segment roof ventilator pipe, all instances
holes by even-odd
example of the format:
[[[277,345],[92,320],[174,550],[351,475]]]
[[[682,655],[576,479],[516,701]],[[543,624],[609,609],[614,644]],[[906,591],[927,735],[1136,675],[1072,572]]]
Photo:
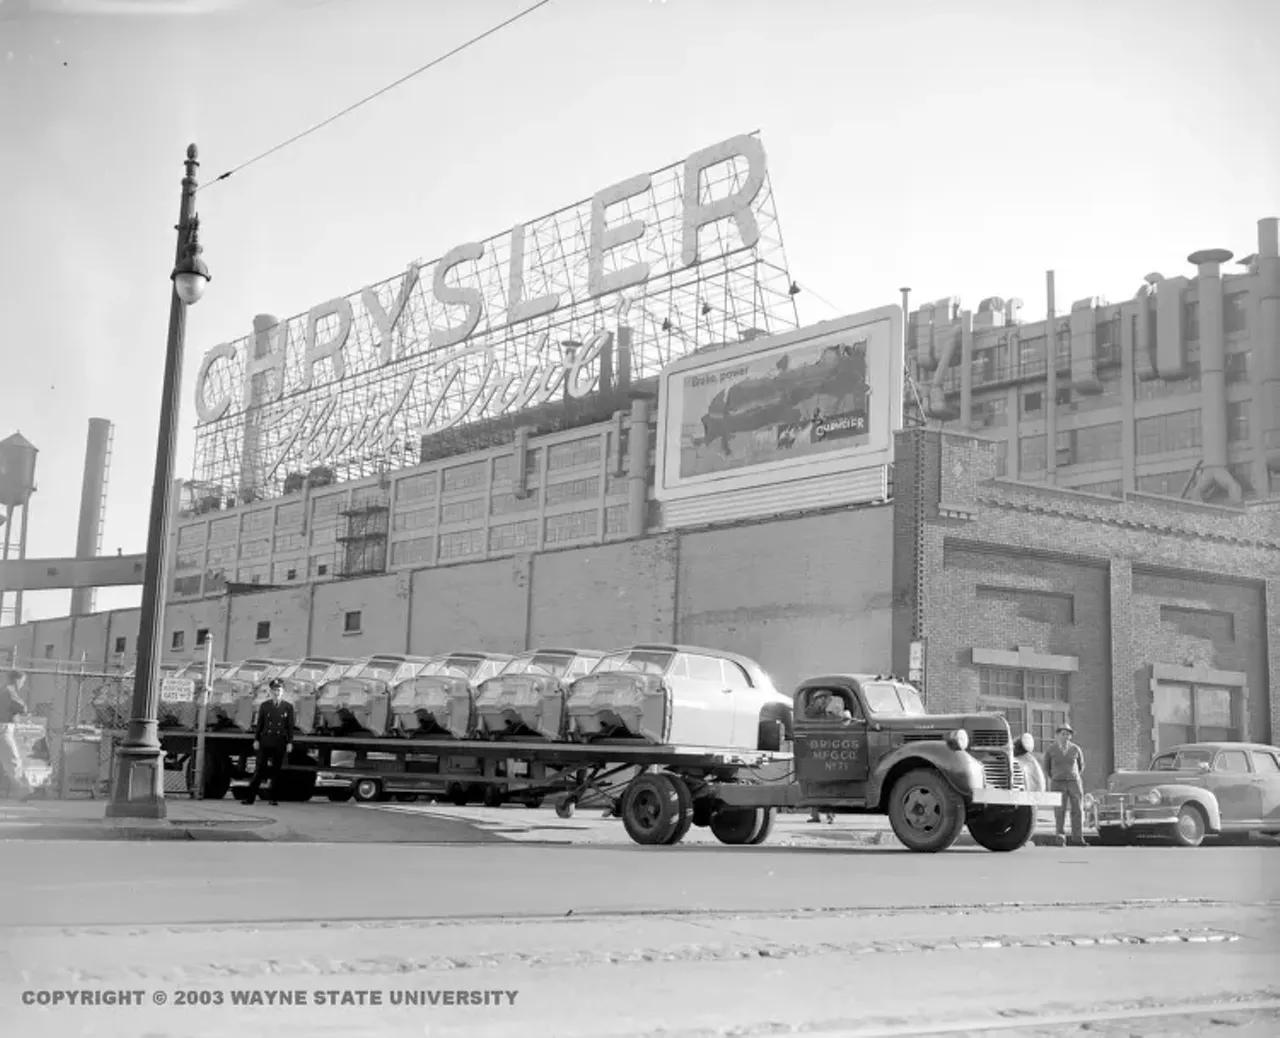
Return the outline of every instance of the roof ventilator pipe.
[[[1243,499],[1242,489],[1228,469],[1228,436],[1226,410],[1224,301],[1220,267],[1234,255],[1226,249],[1197,251],[1188,257],[1188,262],[1198,267],[1198,285],[1201,382],[1203,467],[1194,492],[1203,501],[1215,486],[1226,493],[1230,503],[1240,503]]]

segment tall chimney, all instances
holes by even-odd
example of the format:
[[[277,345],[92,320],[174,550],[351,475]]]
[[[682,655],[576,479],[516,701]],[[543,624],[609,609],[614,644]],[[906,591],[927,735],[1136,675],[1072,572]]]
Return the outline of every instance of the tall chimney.
[[[76,548],[76,558],[91,558],[99,555],[101,548],[108,475],[114,428],[109,420],[92,417],[89,421]],[[85,616],[95,611],[96,588],[78,587],[72,590],[71,611],[72,616]]]

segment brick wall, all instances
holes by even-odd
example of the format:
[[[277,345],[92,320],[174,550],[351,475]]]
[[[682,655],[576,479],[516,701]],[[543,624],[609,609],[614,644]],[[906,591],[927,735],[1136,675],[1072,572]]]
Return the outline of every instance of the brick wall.
[[[895,484],[899,503],[910,500],[903,476],[913,465],[923,529],[911,548],[912,519],[906,508],[896,516],[895,550],[912,550],[920,560],[920,592],[911,586],[906,562],[895,566],[895,593],[902,617],[913,594],[923,598],[921,633],[928,639],[927,692],[931,707],[976,705],[976,684],[963,665],[963,649],[991,641],[990,648],[1012,651],[1020,644],[1080,657],[1081,672],[1071,678],[1073,720],[1082,708],[1077,729],[1082,743],[1092,743],[1090,782],[1112,767],[1138,767],[1151,752],[1149,675],[1152,663],[1182,664],[1188,659],[1250,674],[1250,737],[1266,741],[1276,737],[1278,679],[1274,591],[1269,612],[1262,578],[1280,571],[1280,514],[1263,508],[1234,509],[1134,495],[1116,499],[994,479],[994,446],[979,438],[912,429],[899,435]],[[1076,621],[1059,629],[1010,612],[991,596],[979,607],[978,586],[1004,583],[1074,596]],[[1215,645],[1175,634],[1161,618],[1161,607],[1169,604],[1231,615],[1235,642]]]

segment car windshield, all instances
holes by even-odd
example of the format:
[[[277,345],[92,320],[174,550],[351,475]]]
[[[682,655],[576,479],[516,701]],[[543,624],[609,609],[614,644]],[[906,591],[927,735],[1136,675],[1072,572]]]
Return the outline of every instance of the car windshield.
[[[401,665],[400,661],[379,659],[373,659],[356,663],[348,669],[346,676],[350,678],[363,678],[382,681],[390,681],[394,676]]]
[[[431,661],[423,667],[418,676],[439,676],[472,678],[484,663],[489,662],[480,657],[466,656],[452,656]]]
[[[564,675],[575,657],[561,654],[537,653],[529,656],[522,656],[512,660],[502,672],[503,676],[510,674],[530,674],[560,677]]]
[[[279,676],[286,680],[315,681],[324,677],[333,670],[339,669],[339,665],[333,662],[317,660],[304,660],[290,665],[283,670]]]
[[[642,673],[663,676],[671,664],[675,654],[671,652],[650,650],[629,650],[605,656],[592,672],[593,674],[608,673]]]
[[[1206,749],[1186,749],[1158,756],[1153,761],[1151,770],[1158,771],[1171,771],[1196,770],[1200,764],[1211,764],[1213,759],[1213,751]]]
[[[259,661],[249,661],[231,669],[226,676],[245,681],[256,682],[263,679],[274,669],[273,665]]]
[[[879,715],[922,716],[926,713],[924,705],[916,691],[909,686],[888,682],[867,682],[862,685],[862,690],[871,713]]]

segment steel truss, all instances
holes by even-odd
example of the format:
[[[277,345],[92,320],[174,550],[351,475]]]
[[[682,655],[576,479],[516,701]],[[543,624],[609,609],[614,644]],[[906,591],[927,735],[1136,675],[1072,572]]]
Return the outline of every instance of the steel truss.
[[[691,353],[762,334],[775,334],[800,326],[769,177],[751,205],[761,234],[755,246],[744,249],[735,221],[720,220],[700,232],[700,261],[687,269],[681,262],[684,165],[680,162],[653,173],[650,190],[610,209],[611,227],[638,218],[648,226],[644,238],[606,253],[605,274],[642,262],[650,264],[649,281],[623,293],[592,300],[587,294],[591,212],[590,199],[524,225],[525,300],[559,293],[560,309],[510,328],[504,327],[509,300],[510,232],[487,239],[481,260],[459,264],[449,281],[479,287],[486,306],[479,327],[461,348],[431,352],[428,347],[430,331],[458,323],[463,308],[438,304],[431,289],[433,264],[423,264],[393,334],[392,362],[382,365],[379,329],[357,292],[347,297],[354,317],[344,352],[346,371],[340,381],[329,359],[318,363],[310,390],[302,385],[306,313],[236,343],[236,358],[211,367],[206,399],[232,399],[227,415],[197,429],[194,476],[210,497],[236,497],[239,502],[280,496],[288,479],[324,466],[327,478],[343,482],[418,464],[422,436],[494,417],[505,410],[496,401],[483,402],[483,387],[561,360],[565,350],[624,324],[631,329],[631,380],[655,377],[664,366]],[[310,404],[313,418],[331,398],[333,410],[317,423],[332,431],[356,429],[368,415],[389,410],[410,373],[414,384],[394,424],[392,450],[348,449],[318,465],[298,444],[287,446],[301,409]],[[247,409],[242,398],[245,354],[288,346],[281,399],[269,400],[268,375],[256,375]],[[742,187],[749,168],[740,157],[708,169],[701,180],[703,201],[725,197]],[[408,278],[403,274],[371,287],[389,315]],[[335,315],[317,321],[317,340],[334,335],[339,319]],[[436,368],[450,354],[455,358],[447,371]],[[593,361],[586,373],[599,377],[599,361]]]

